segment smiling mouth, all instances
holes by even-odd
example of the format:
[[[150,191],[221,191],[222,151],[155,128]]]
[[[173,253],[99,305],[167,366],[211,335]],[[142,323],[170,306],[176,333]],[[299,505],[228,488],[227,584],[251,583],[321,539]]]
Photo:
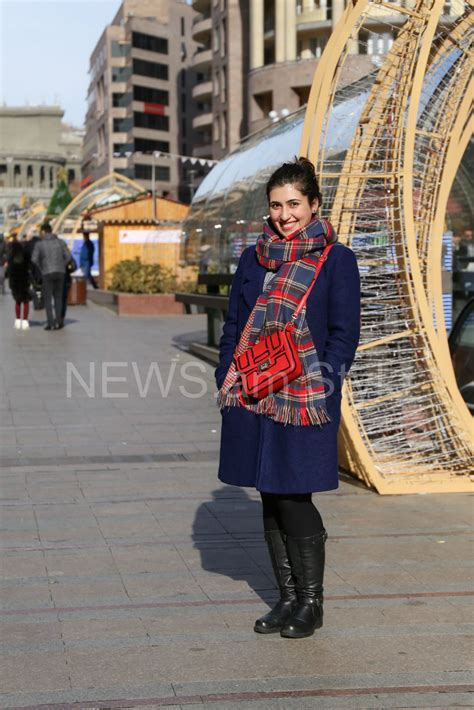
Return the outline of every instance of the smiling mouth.
[[[287,223],[282,223],[281,225],[282,229],[286,229],[285,230],[289,228],[291,229],[292,228],[297,224],[294,220],[293,222]]]

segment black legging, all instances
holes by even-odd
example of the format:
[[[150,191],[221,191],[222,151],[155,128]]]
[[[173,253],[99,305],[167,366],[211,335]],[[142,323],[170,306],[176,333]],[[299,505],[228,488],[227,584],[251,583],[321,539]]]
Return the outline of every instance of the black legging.
[[[319,512],[313,503],[311,493],[303,494],[270,494],[261,492],[264,527],[265,531],[280,529],[292,537],[298,538],[316,535],[324,530],[323,522]]]

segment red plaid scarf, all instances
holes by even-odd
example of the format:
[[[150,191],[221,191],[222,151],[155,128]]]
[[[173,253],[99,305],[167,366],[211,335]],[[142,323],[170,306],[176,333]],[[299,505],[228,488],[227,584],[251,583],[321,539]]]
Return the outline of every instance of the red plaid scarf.
[[[257,258],[260,264],[276,273],[259,297],[250,315],[234,354],[239,356],[262,337],[284,328],[313,279],[316,264],[326,243],[331,243],[338,240],[334,230],[327,220],[316,219],[286,241],[275,232],[271,222],[265,222],[263,234],[258,238],[256,246]],[[293,335],[303,367],[302,374],[280,390],[257,401],[247,397],[241,386],[234,362],[231,365],[218,395],[218,402],[221,409],[232,406],[242,406],[255,413],[260,414],[281,423],[301,426],[320,425],[330,420],[326,410],[324,385],[317,353],[307,323],[305,306],[297,319]]]

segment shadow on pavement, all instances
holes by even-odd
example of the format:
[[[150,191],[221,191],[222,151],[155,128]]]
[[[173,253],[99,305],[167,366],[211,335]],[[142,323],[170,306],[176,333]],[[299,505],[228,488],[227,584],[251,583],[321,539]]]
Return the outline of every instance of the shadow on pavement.
[[[223,575],[231,579],[245,581],[248,585],[262,600],[269,602],[277,596],[267,552],[264,545],[261,503],[250,498],[243,488],[226,487],[212,490],[212,500],[204,502],[198,507],[193,524],[193,532],[192,537],[195,549],[199,550],[201,558],[201,566],[203,570]]]

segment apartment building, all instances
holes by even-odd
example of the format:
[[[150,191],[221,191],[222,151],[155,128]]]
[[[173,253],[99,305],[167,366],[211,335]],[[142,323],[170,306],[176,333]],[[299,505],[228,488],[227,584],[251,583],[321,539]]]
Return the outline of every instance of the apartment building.
[[[190,194],[181,160],[155,154],[190,155],[193,144],[192,120],[194,108],[191,100],[193,74],[190,68],[195,45],[192,35],[192,20],[196,12],[183,0],[124,0],[111,24],[106,27],[91,56],[83,167],[83,180],[85,184],[113,171],[119,172],[140,182],[148,190],[155,183],[157,195],[167,195],[177,199],[186,199]]]
[[[197,157],[219,159],[226,154],[247,134],[247,80],[249,68],[249,0],[193,0],[193,7],[199,14],[194,18],[192,34],[197,46],[193,56],[192,65],[196,73],[196,83],[193,89],[193,97],[196,109],[196,115],[193,121],[193,128],[195,132],[195,142],[193,154]]]
[[[197,132],[195,156],[219,158],[238,144],[240,138],[295,110],[307,103],[317,63],[331,34],[345,10],[346,0],[193,0],[193,7],[199,14],[194,21],[193,36],[198,45],[192,64],[198,73],[193,95],[198,114],[193,122]],[[382,7],[380,17],[375,13],[367,31],[352,42],[348,59],[344,65],[341,76],[341,84],[352,83],[374,69],[380,62],[379,56],[387,52],[393,41],[393,28],[387,20],[387,12]],[[446,21],[457,12],[458,0],[452,0],[445,4]]]

